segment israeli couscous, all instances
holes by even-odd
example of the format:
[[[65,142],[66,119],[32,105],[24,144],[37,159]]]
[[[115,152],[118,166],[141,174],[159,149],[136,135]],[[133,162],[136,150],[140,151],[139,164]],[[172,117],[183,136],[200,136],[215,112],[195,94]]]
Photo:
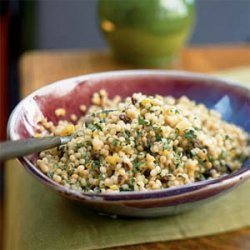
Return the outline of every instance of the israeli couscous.
[[[92,96],[92,105],[87,108],[84,104],[79,107],[83,114],[82,118],[78,119],[75,114],[71,114],[71,121],[63,120],[67,110],[61,109],[55,110],[55,114],[62,120],[56,125],[43,118],[38,127],[36,136],[57,135],[63,136],[74,135],[72,140],[67,144],[40,153],[40,159],[36,162],[42,172],[59,184],[75,190],[91,192],[109,192],[153,190],[184,185],[198,181],[215,178],[228,174],[240,168],[243,162],[249,155],[250,150],[248,145],[249,135],[240,128],[222,120],[220,114],[207,108],[202,104],[197,104],[184,96],[178,99],[169,96],[165,97],[159,95],[153,96],[148,96],[138,93],[122,101],[119,95],[110,100],[106,91],[102,90]],[[83,118],[87,115],[93,117],[91,122],[85,123]],[[111,109],[115,109],[111,112],[107,112]],[[103,112],[96,112],[103,109]]]

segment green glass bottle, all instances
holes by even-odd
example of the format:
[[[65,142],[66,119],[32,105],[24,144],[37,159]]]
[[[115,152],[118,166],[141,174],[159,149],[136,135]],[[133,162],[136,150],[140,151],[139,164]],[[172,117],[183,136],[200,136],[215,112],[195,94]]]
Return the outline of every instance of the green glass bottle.
[[[180,52],[188,39],[193,26],[195,14],[195,5],[194,0],[99,0],[99,21],[102,32],[109,43],[116,58],[123,61],[144,66],[159,66],[171,64],[177,59]]]

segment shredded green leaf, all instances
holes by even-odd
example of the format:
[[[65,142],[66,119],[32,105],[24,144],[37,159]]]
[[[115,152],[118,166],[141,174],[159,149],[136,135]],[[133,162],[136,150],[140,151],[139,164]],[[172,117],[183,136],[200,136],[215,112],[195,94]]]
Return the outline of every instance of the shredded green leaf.
[[[139,125],[148,125],[144,118],[143,119],[140,115],[138,118],[138,121]]]
[[[112,143],[111,143],[113,147],[116,147],[118,145],[119,141],[119,140],[115,138],[116,139],[113,139]]]
[[[188,139],[192,139],[196,138],[196,135],[194,130],[193,129],[190,129],[186,130],[186,131],[184,135],[185,138]]]

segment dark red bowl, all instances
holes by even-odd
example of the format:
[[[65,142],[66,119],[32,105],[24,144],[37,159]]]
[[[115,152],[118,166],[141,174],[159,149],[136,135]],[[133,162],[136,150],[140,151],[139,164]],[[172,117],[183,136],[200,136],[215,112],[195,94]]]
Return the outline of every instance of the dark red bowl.
[[[224,119],[240,126],[250,133],[250,91],[248,88],[241,86],[236,82],[204,75],[178,71],[146,70],[131,70],[129,71],[118,71],[85,75],[56,82],[46,86],[36,91],[20,102],[13,112],[9,120],[8,129],[8,133],[11,140],[15,140],[23,138],[28,138],[34,135],[37,122],[42,114],[50,120],[54,122],[58,122],[58,118],[54,115],[54,110],[58,108],[66,108],[68,116],[72,112],[80,117],[79,106],[80,104],[90,105],[91,98],[91,94],[101,89],[106,89],[110,96],[119,95],[123,97],[129,96],[136,92],[140,92],[151,95],[158,94],[166,96],[170,95],[177,97],[184,95],[211,108],[215,108],[222,113]],[[138,217],[149,217],[174,214],[188,210],[206,202],[235,187],[250,177],[250,165],[249,161],[244,164],[241,169],[234,173],[217,179],[202,181],[192,184],[184,186],[152,191],[134,192],[125,192],[110,194],[97,194],[75,191],[64,187],[51,180],[37,168],[35,163],[37,155],[19,158],[24,167],[34,176],[43,183],[68,198],[89,206],[96,210],[106,213]]]

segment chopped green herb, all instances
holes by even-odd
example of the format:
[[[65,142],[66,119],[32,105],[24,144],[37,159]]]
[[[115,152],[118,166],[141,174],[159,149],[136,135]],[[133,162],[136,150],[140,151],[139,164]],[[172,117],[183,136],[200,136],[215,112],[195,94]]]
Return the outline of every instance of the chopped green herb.
[[[229,153],[223,150],[222,151],[219,157],[219,160],[222,160],[226,158],[228,154]]]
[[[162,135],[160,134],[156,134],[156,141],[161,141],[162,139]]]
[[[127,144],[130,144],[130,132],[126,130],[124,132],[124,137]]]
[[[175,159],[174,162],[174,164],[176,168],[180,167],[181,164],[180,159]]]
[[[187,158],[191,158],[193,155],[190,149],[188,148],[183,151],[183,155],[189,157]]]
[[[198,158],[198,162],[200,166],[204,166],[204,161],[200,158]]]
[[[135,178],[133,177],[131,177],[129,181],[128,187],[129,185],[129,190],[134,191]]]
[[[184,135],[185,138],[188,139],[192,139],[196,138],[196,135],[194,130],[193,129],[190,129],[186,130],[186,131]]]
[[[168,139],[169,141],[174,140],[177,138],[177,134],[175,132],[171,132],[169,135]]]
[[[48,177],[52,179],[53,177],[53,173],[49,171],[48,170],[47,175]]]
[[[83,158],[85,159],[85,164],[86,164],[90,162],[90,156],[85,154]]]
[[[100,173],[99,176],[99,180],[105,180],[106,176],[104,173]]]
[[[243,162],[248,158],[246,156],[242,155],[237,155],[235,158],[235,160],[237,160],[241,162]]]
[[[151,142],[147,142],[146,147],[145,145],[144,149],[146,152],[151,152],[151,146],[152,146]]]
[[[116,111],[112,109],[108,110],[103,109],[100,111],[98,111],[98,115],[99,113],[102,114],[108,114],[113,112]]]
[[[212,158],[209,154],[208,156],[208,160],[209,162],[213,162],[214,161],[213,156]]]
[[[93,191],[96,193],[100,193],[101,191],[100,187],[96,186]]]
[[[165,142],[163,145],[163,149],[165,150],[169,150],[171,148],[169,144],[169,142]]]
[[[66,150],[67,146],[65,145],[60,145],[58,148],[58,150],[62,153],[64,153]]]
[[[87,128],[91,130],[91,131],[100,130],[102,131],[102,129],[100,125],[96,123],[94,124],[89,123],[88,125],[87,123]]]
[[[86,145],[88,146],[92,146],[92,141],[86,141]]]
[[[152,127],[155,132],[156,133],[161,134],[162,132],[162,128],[154,125]]]
[[[92,169],[95,169],[100,166],[100,161],[99,160],[96,160],[92,161],[91,165]]]
[[[116,139],[113,139],[112,143],[111,143],[113,147],[116,147],[118,145],[119,141],[119,140],[115,138]]]
[[[71,176],[74,172],[74,170],[72,169],[68,169],[67,171],[69,176]]]
[[[168,163],[168,168],[169,174],[172,174],[173,172],[172,166],[169,164]]]
[[[120,187],[119,189],[121,192],[124,191],[122,192],[127,191],[131,191],[133,190],[128,187],[127,188],[123,187]]]
[[[140,161],[137,159],[135,160],[134,160],[132,164],[135,171],[138,171],[136,172],[140,171],[140,166],[144,164],[144,162]]]
[[[78,149],[84,146],[85,145],[81,142],[82,143],[77,143],[76,145]]]
[[[198,127],[194,127],[195,130],[199,131],[202,130]]]
[[[88,191],[92,190],[91,189],[91,185],[88,181],[85,187],[85,190]]]
[[[148,125],[147,121],[145,121],[145,119],[140,116],[139,115],[138,120],[139,125]]]
[[[201,181],[206,180],[205,176],[202,174],[200,174],[200,177],[199,177]]]
[[[53,167],[55,169],[56,169],[60,166],[58,164],[54,164]]]

